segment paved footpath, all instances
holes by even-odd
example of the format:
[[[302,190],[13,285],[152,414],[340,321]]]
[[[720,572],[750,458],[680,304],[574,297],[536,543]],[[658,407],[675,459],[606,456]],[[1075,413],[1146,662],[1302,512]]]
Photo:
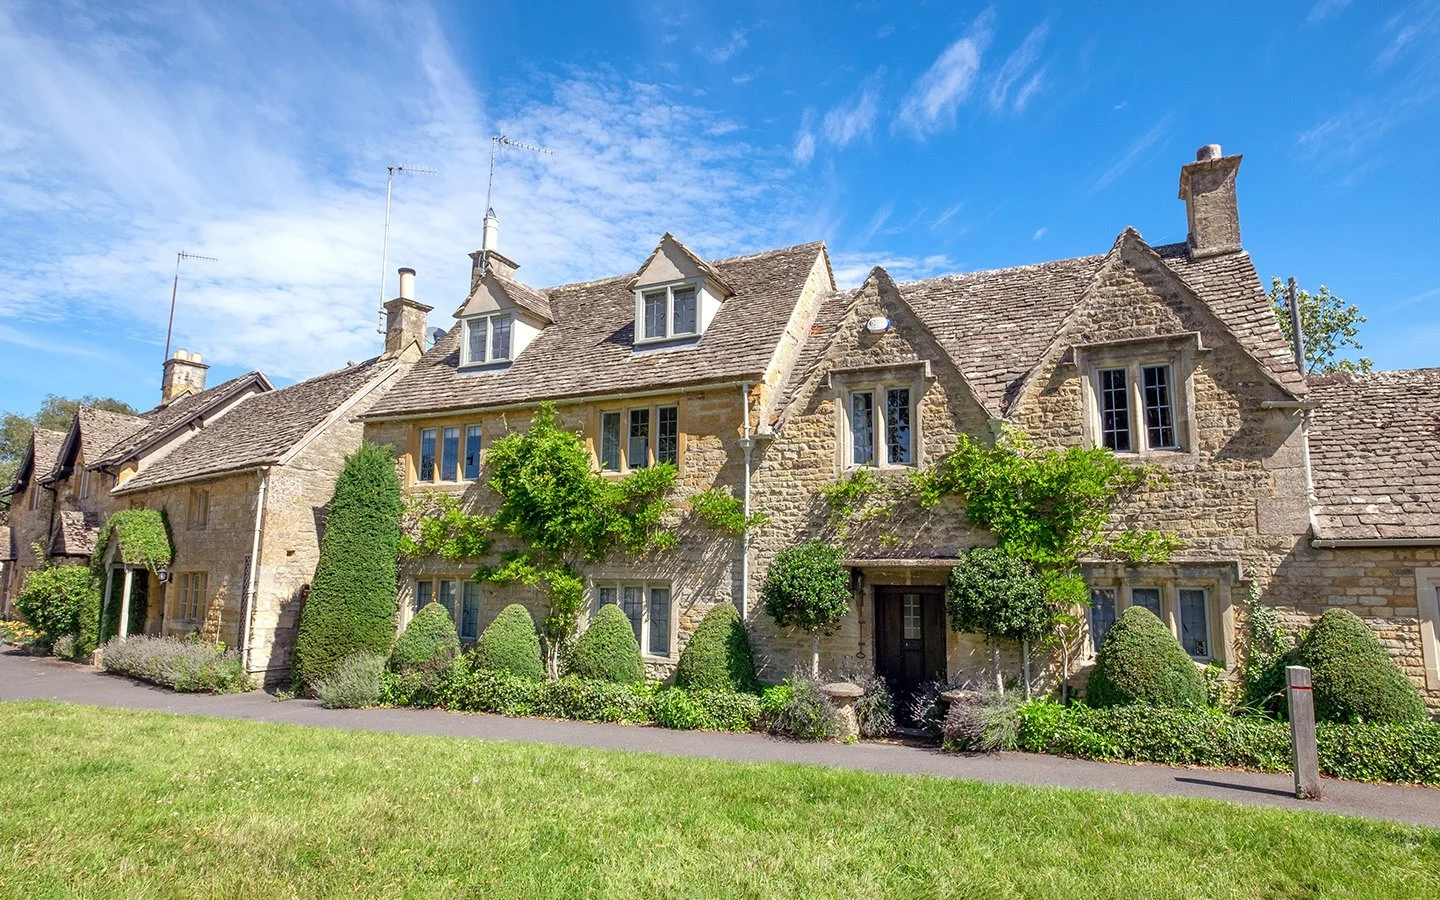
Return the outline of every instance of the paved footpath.
[[[176,693],[67,662],[0,652],[0,701],[49,700],[152,711],[341,729],[564,745],[749,762],[777,762],[828,766],[883,773],[925,775],[1021,785],[1079,788],[1222,800],[1245,804],[1341,814],[1440,828],[1440,790],[1325,780],[1323,801],[1296,801],[1291,776],[1234,771],[1096,762],[1022,753],[968,756],[942,753],[932,748],[883,743],[840,744],[795,742],[762,735],[677,731],[658,728],[403,709],[325,710],[311,700],[278,701],[264,692],[224,696]]]

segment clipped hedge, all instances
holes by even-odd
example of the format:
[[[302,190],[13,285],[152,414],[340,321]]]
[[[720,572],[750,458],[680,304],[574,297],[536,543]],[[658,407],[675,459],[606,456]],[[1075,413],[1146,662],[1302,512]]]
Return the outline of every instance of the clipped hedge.
[[[416,612],[396,642],[387,661],[387,670],[395,673],[432,672],[439,674],[459,653],[460,648],[458,634],[448,611],[440,603],[432,601]]]
[[[524,606],[517,603],[506,606],[482,633],[473,651],[474,665],[479,669],[506,673],[535,680],[543,679],[544,667],[538,633],[530,613]]]
[[[307,691],[332,672],[342,659],[365,651],[388,656],[395,638],[396,578],[401,513],[400,486],[391,449],[366,442],[346,459],[330,502],[324,537],[310,594],[301,614],[294,653],[293,675],[297,688]]]
[[[1085,696],[1087,704],[1093,707],[1109,707],[1133,704],[1196,709],[1206,706],[1207,692],[1201,672],[1168,628],[1148,609],[1132,605],[1107,632],[1097,655],[1096,664],[1088,679]]]
[[[1426,718],[1426,711],[1418,690],[1393,661],[1372,630],[1356,615],[1348,610],[1334,609],[1323,614],[1296,651],[1294,664],[1311,668],[1316,717],[1323,721],[1342,723],[1391,723],[1420,721]]]
[[[676,671],[676,686],[686,689],[753,693],[758,690],[753,653],[747,632],[736,608],[731,603],[720,603],[707,612],[682,653]]]
[[[1035,701],[1021,705],[1017,749],[1094,759],[1139,761],[1167,764],[1249,769],[1267,772],[1288,772],[1291,766],[1289,725],[1272,720],[1229,716],[1213,710],[1190,711],[1137,705],[1100,709],[1077,705],[1067,707],[1050,701]],[[1440,723],[1341,725],[1321,722],[1316,728],[1321,774],[1355,781],[1383,781],[1440,786]]]
[[[630,620],[617,604],[606,604],[599,609],[577,641],[568,659],[568,674],[581,679],[605,681],[621,684],[631,684],[644,681],[645,673],[640,651]]]

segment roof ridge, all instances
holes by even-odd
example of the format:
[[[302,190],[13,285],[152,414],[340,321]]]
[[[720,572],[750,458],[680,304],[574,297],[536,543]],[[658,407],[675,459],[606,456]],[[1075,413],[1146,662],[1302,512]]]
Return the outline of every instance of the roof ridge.
[[[700,259],[712,266],[759,260],[783,253],[792,252],[812,247],[820,247],[824,245],[824,241],[812,241],[753,253],[708,260]],[[536,288],[526,285],[533,290],[548,292],[595,286],[618,280],[628,280],[634,277],[634,273],[626,273],[618,275],[606,276],[588,280],[558,284],[543,288]]]
[[[1078,263],[1105,259],[1108,254],[1094,254],[1085,256],[1062,258],[1020,265],[941,274],[927,278],[896,282],[898,286],[903,287],[922,285],[945,280],[1037,269],[1062,263]]]

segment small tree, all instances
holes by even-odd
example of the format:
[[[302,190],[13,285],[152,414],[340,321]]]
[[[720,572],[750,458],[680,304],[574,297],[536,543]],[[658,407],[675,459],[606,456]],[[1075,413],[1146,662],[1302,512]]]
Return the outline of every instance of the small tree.
[[[1097,655],[1096,664],[1088,679],[1085,698],[1088,704],[1099,707],[1139,704],[1171,708],[1199,708],[1206,705],[1207,694],[1203,676],[1170,630],[1147,608],[1132,606],[1124,612],[1106,634]]]
[[[400,533],[400,486],[391,449],[366,442],[348,457],[337,480],[311,591],[301,615],[293,661],[294,679],[298,688],[309,691],[347,656],[367,652],[388,656],[395,639],[397,564]]]
[[[849,609],[851,594],[848,574],[841,562],[841,550],[820,541],[811,541],[781,550],[768,569],[761,593],[764,611],[781,627],[795,627],[812,636],[812,677],[819,677],[819,639],[821,634],[831,635]]]
[[[1364,348],[1358,340],[1359,326],[1367,322],[1357,307],[1332,294],[1326,286],[1321,285],[1316,295],[1297,288],[1297,302],[1304,345],[1307,374],[1323,375],[1338,372],[1370,372],[1373,362],[1367,358],[1350,359],[1345,352],[1347,348],[1358,351]],[[1285,288],[1279,277],[1272,279],[1272,288],[1269,295],[1280,327],[1289,342],[1294,345],[1293,325]]]
[[[998,639],[1021,641],[1025,661],[1025,684],[1027,698],[1032,693],[1029,660],[1029,642],[1044,637],[1052,622],[1052,612],[1046,602],[1044,581],[1027,561],[994,548],[976,548],[966,554],[961,565],[952,570],[946,590],[947,609],[953,629],[958,632],[983,633],[990,639],[996,674],[997,689],[1003,696],[1004,686],[1000,669]]]
[[[47,566],[29,573],[22,589],[15,597],[14,604],[24,620],[37,634],[39,644],[48,650],[62,637],[69,635],[79,636],[83,626],[82,616],[93,613],[98,606],[98,586],[89,568],[81,565]]]
[[[1419,721],[1426,717],[1426,709],[1418,691],[1396,664],[1369,626],[1355,614],[1346,609],[1332,609],[1323,614],[1295,651],[1295,664],[1311,668],[1315,713],[1321,721],[1348,723],[1372,722],[1377,723]]]
[[[429,676],[437,676],[459,652],[459,638],[450,614],[440,603],[432,601],[417,611],[396,641],[387,662],[387,670],[401,674],[421,673]]]
[[[676,686],[683,688],[716,691],[752,692],[757,689],[753,654],[747,632],[738,612],[732,604],[722,602],[713,607],[704,617],[687,644],[676,669]]]

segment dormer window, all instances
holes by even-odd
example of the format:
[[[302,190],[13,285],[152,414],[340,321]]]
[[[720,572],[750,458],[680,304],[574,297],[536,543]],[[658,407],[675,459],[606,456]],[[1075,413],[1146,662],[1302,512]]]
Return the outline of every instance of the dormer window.
[[[464,358],[462,365],[478,365],[488,363],[506,362],[512,359],[512,317],[510,313],[499,313],[467,319],[465,325]]]
[[[698,286],[693,281],[640,290],[637,315],[639,342],[660,341],[697,335],[699,330]]]

